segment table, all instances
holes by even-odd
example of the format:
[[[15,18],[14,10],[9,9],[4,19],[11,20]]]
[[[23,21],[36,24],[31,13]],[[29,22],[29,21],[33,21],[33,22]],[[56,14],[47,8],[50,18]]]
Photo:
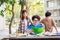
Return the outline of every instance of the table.
[[[11,37],[5,38],[2,40],[60,40],[60,36],[24,36],[20,37]]]

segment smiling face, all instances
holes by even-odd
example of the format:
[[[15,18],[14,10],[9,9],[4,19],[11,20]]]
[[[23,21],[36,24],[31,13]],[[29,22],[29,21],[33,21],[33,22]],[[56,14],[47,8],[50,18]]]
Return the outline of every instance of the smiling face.
[[[35,25],[39,23],[39,20],[36,18],[34,18],[33,23]]]
[[[33,24],[36,25],[39,23],[40,19],[41,18],[37,15],[34,15],[32,18]]]

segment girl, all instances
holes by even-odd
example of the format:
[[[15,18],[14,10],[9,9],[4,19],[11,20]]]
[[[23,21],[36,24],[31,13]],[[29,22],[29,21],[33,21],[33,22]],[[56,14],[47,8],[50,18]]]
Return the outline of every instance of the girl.
[[[18,29],[18,33],[19,32],[24,34],[26,31],[27,26],[30,24],[31,24],[31,20],[28,18],[28,14],[26,10],[22,10],[21,18],[20,21],[20,25]]]

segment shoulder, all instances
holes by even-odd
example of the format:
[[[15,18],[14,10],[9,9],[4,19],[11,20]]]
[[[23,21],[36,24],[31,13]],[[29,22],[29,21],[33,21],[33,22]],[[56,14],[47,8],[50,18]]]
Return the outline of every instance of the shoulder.
[[[31,21],[30,17],[29,19],[28,17],[28,21]]]
[[[28,24],[27,29],[31,29],[33,25],[31,25],[33,24],[29,25]]]
[[[18,21],[19,23],[23,21],[19,18]]]
[[[52,23],[56,24],[55,20],[53,19],[51,19]]]
[[[42,23],[37,24],[40,26],[42,26]]]
[[[39,28],[43,27],[42,24],[39,23],[36,27]]]
[[[45,18],[44,18],[40,21],[45,21],[47,19]]]
[[[55,20],[51,18],[52,22],[53,21]]]
[[[45,18],[41,20],[40,23],[44,23],[44,22],[46,19]]]
[[[27,26],[30,27],[34,26],[35,25],[31,24],[29,25]]]
[[[20,19],[17,20],[20,21],[21,21],[21,17]]]

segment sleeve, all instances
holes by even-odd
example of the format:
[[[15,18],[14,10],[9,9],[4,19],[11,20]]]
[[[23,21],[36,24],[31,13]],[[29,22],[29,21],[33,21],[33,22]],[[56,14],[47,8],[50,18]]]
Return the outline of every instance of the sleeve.
[[[42,28],[43,27],[41,23],[37,25],[36,28]]]
[[[29,25],[29,27],[28,25],[26,30],[31,30],[32,28],[33,27]]]
[[[22,24],[20,19],[19,22],[18,32],[22,32]]]
[[[33,24],[32,23],[31,19],[29,19],[28,24],[29,25]]]

